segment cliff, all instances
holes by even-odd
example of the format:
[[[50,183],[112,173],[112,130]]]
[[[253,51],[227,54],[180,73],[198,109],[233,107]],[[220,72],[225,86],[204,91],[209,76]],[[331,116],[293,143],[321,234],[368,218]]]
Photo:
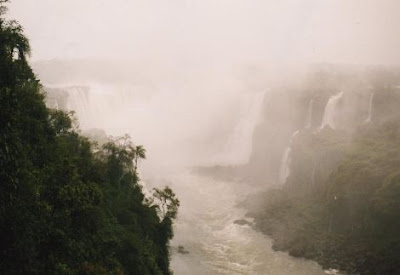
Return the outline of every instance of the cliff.
[[[399,69],[364,68],[359,70],[314,74],[310,76],[311,81],[301,89],[277,91],[265,106],[265,118],[255,133],[251,166],[259,181],[273,187],[262,194],[258,194],[248,200],[249,215],[255,218],[257,227],[274,239],[274,249],[288,251],[291,255],[314,259],[327,268],[335,268],[354,273],[369,274],[398,274],[400,270],[397,260],[400,254],[400,234],[399,213],[397,203],[400,199],[399,169],[400,159],[400,90],[398,86],[400,79]],[[286,174],[282,182],[282,167],[286,166]],[[288,156],[285,160],[283,152],[289,152]]]

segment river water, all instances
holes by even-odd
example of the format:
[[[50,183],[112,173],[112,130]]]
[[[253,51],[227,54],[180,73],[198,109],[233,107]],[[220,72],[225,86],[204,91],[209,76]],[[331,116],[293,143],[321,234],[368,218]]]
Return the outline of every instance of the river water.
[[[228,182],[198,175],[188,171],[168,176],[168,181],[181,200],[181,206],[179,210],[178,218],[175,223],[175,236],[171,243],[172,257],[171,267],[176,275],[185,274],[286,274],[312,275],[324,274],[322,268],[315,262],[289,256],[287,253],[272,251],[272,240],[261,233],[255,231],[248,225],[235,224],[234,220],[245,219],[249,222],[253,222],[245,217],[246,210],[237,206],[238,202],[251,192],[246,183]],[[186,254],[178,253],[176,248],[183,245]],[[252,188],[252,192],[257,191]]]

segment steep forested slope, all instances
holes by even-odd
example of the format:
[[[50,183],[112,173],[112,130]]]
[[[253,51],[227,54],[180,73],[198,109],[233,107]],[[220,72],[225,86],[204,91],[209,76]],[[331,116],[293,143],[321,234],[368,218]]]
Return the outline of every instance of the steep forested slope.
[[[0,0],[0,7],[0,256],[0,273],[7,274],[170,274],[168,241],[172,238],[172,222],[175,217],[179,203],[171,189],[156,190],[155,197],[146,199],[143,194],[136,169],[135,158],[145,156],[143,148],[132,144],[129,137],[114,139],[100,146],[79,135],[70,114],[59,110],[46,108],[40,83],[33,73],[26,59],[30,49],[28,41],[22,33],[22,28],[17,22],[4,20],[5,0]],[[167,207],[164,212],[159,210],[162,206]]]

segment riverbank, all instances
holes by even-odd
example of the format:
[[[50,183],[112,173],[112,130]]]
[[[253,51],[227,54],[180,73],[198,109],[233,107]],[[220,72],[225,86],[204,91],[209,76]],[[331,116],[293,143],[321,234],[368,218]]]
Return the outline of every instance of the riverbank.
[[[397,243],[390,236],[386,238],[357,233],[354,227],[354,233],[339,232],[330,218],[326,219],[326,215],[324,203],[320,198],[314,199],[310,196],[296,199],[288,196],[281,190],[270,190],[270,191],[251,196],[242,205],[248,209],[247,217],[254,219],[254,229],[264,234],[273,240],[272,250],[287,252],[290,256],[312,260],[321,265],[326,272],[333,272],[340,270],[340,274],[398,274],[398,264],[396,260],[399,254]]]
[[[245,217],[246,210],[238,204],[244,197],[255,191],[247,182],[235,182],[202,176],[197,173],[182,171],[166,177],[171,181],[170,185],[177,193],[181,201],[181,208],[174,228],[175,236],[171,243],[173,249],[171,266],[175,274],[271,274],[321,275],[325,273],[318,264],[312,261],[291,257],[287,253],[277,252],[271,249],[272,243],[271,239],[260,232],[254,230],[250,224],[252,220]],[[188,253],[184,254],[176,252],[182,245]]]

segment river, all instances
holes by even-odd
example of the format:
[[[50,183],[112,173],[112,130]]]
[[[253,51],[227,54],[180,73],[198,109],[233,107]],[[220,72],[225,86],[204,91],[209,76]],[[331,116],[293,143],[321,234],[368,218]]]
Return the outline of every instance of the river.
[[[233,222],[239,219],[245,219],[249,222],[253,222],[245,217],[246,210],[237,206],[238,202],[251,192],[257,191],[247,186],[245,182],[229,182],[198,175],[188,171],[179,173],[175,172],[167,176],[168,181],[164,181],[169,184],[177,194],[182,203],[174,228],[175,236],[171,243],[172,257],[171,267],[175,275],[194,274],[192,275],[217,274],[282,274],[311,275],[324,274],[323,269],[315,262],[290,256],[286,253],[272,251],[272,241],[265,235],[254,230],[248,225],[240,225]],[[186,253],[177,253],[178,246],[183,246]]]

